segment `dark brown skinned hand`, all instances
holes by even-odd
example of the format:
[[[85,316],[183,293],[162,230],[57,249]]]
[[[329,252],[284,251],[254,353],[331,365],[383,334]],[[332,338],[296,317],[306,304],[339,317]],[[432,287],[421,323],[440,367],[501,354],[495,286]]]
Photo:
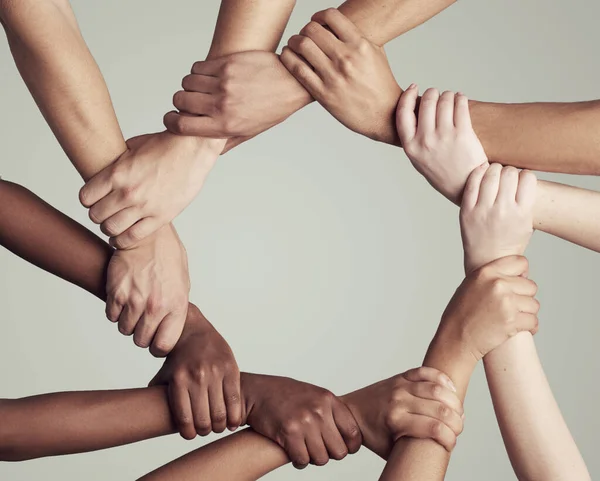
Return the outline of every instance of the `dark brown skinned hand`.
[[[167,385],[171,412],[182,437],[192,439],[198,435],[204,436],[212,432],[221,433],[227,428],[233,431],[242,424],[242,410],[240,380],[240,373],[234,356],[228,344],[196,306],[190,303],[183,333],[161,368],[149,385]]]
[[[289,378],[244,373],[242,377],[242,386],[247,414],[247,423],[257,432],[271,439],[283,448],[296,468],[301,469],[309,464],[324,465],[331,459],[341,460],[349,453],[353,454],[360,449],[362,438],[359,427],[348,407],[328,390]]]

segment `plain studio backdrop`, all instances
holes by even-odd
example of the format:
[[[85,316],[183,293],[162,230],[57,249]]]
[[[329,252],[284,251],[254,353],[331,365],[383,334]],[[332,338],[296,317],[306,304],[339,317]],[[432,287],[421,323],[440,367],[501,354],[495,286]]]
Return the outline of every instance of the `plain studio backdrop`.
[[[288,376],[325,386],[339,395],[420,365],[443,310],[463,276],[461,246],[456,207],[447,202],[414,171],[401,149],[375,143],[345,129],[315,103],[280,125],[221,158],[198,198],[175,222],[189,255],[192,283],[191,298],[230,342],[242,370]],[[582,0],[567,2],[462,0],[431,21],[387,45],[388,57],[400,84],[462,91],[474,99],[504,102],[584,100],[598,98],[598,1]],[[0,330],[1,398],[13,398],[55,391],[143,387],[162,364],[120,334],[104,317],[103,304],[85,292],[32,266],[0,249],[2,322]],[[194,61],[204,58],[209,46],[220,2],[131,0],[77,1],[72,2],[85,38],[104,75],[126,138],[162,129],[162,115],[171,108],[171,98]],[[599,429],[597,277],[600,255],[537,232],[528,251],[532,277],[539,285],[541,329],[535,340],[551,386],[593,477],[600,476]],[[76,198],[82,182],[58,145],[23,84],[4,41],[0,50],[2,87],[0,91],[1,175],[24,185],[62,211],[99,233]],[[132,480],[216,437],[187,442],[176,435],[95,453],[0,465],[0,480]],[[466,426],[451,461],[448,480],[500,480],[515,479],[497,426],[481,365],[473,376],[466,403]],[[299,472],[288,466],[266,477],[271,480],[376,480],[384,463],[364,449],[345,460]],[[298,31],[314,12],[331,5],[315,0],[299,0],[284,38]],[[600,191],[600,182],[594,178],[543,176]]]

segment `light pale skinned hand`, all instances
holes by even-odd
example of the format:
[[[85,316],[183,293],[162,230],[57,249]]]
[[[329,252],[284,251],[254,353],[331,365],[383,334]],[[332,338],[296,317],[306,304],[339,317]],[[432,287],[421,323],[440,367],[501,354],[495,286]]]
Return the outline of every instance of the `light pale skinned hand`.
[[[156,356],[164,356],[174,347],[182,332],[186,318],[190,285],[186,251],[174,228],[169,224],[152,234],[132,249],[115,251],[109,263],[107,274],[107,292],[106,315],[113,322],[118,322],[119,331],[125,335],[133,335],[135,344],[143,348],[150,347],[151,353]]]
[[[399,137],[406,154],[417,171],[439,192],[454,203],[459,204],[464,187],[470,174],[477,167],[488,162],[483,148],[472,127],[467,96],[447,91],[440,95],[436,89],[427,89],[421,99],[417,114],[415,113],[419,94],[417,86],[413,84],[402,94],[397,107],[396,123]]]
[[[128,150],[115,161],[87,182],[80,192],[80,199],[83,205],[89,208],[90,219],[101,226],[101,230],[111,238],[111,245],[119,249],[131,248],[170,222],[185,209],[198,193],[224,146],[225,141],[221,140],[177,136],[168,132],[163,132],[131,138],[127,143]]]
[[[478,361],[491,351],[519,332],[528,331],[535,335],[538,329],[538,319],[539,303],[535,298],[537,291],[537,284],[526,277],[528,270],[527,258],[520,256],[508,256],[496,260],[470,273],[459,286],[444,312],[436,337],[443,337],[447,345],[457,346],[461,354],[469,356]]]
[[[450,451],[455,447],[457,436],[462,432],[464,415],[463,406],[456,394],[456,389],[448,376],[434,368],[420,367],[379,382],[346,395],[341,398],[350,408],[360,427],[363,437],[363,445],[383,458],[387,459],[395,443],[400,437],[431,438]]]
[[[247,51],[233,54],[216,59],[196,62],[191,69],[191,74],[183,78],[182,89],[174,95],[173,102],[179,112],[173,111],[165,114],[164,123],[168,130],[176,134],[220,138],[236,138],[236,142],[252,137],[282,122],[292,114],[313,100],[306,91],[281,63],[278,55],[264,51]]]
[[[465,271],[469,272],[492,260],[511,255],[523,255],[533,233],[533,208],[535,203],[537,182],[536,175],[529,171],[520,171],[513,167],[503,167],[499,164],[484,164],[471,173],[464,191],[460,214],[460,221],[464,252]]]
[[[281,61],[294,76],[315,99],[338,120],[351,130],[375,140],[397,145],[398,139],[394,125],[395,111],[401,91],[390,68],[384,49],[370,42],[352,22],[336,9],[328,9],[314,15],[311,22],[305,26],[299,34],[290,38],[288,44],[282,51]]]

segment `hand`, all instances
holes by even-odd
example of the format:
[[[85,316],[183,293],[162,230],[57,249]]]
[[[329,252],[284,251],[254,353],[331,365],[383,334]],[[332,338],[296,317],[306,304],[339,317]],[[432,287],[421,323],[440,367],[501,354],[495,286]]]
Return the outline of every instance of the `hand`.
[[[429,89],[424,93],[420,103],[418,121],[415,112],[419,90],[413,83],[402,95],[398,104],[396,123],[401,144],[406,154],[417,171],[422,174],[435,189],[454,203],[459,204],[461,196],[469,174],[477,167],[488,162],[483,148],[471,125],[468,100],[464,95],[445,92],[440,96],[437,90]]]
[[[83,205],[89,208],[90,219],[97,224],[101,224],[101,230],[111,238],[111,245],[119,249],[128,249],[174,219],[196,196],[224,146],[224,140],[184,137],[165,132],[134,137],[127,142],[128,150],[113,163],[87,182],[80,192],[80,199]]]
[[[472,172],[465,189],[460,215],[460,220],[465,259],[465,268],[467,272],[500,257],[523,254],[533,234],[533,207],[535,202],[537,180],[534,174],[528,171],[519,171],[513,167],[503,167],[498,164],[484,165]]]
[[[292,36],[281,54],[281,61],[314,98],[338,120],[348,128],[372,139],[397,145],[398,141],[395,126],[395,111],[401,91],[392,73],[383,48],[368,41],[354,24],[336,9],[329,9],[314,15],[311,22],[303,28],[299,35]]]
[[[310,96],[281,63],[278,56],[274,53],[261,51],[248,51],[234,54],[214,60],[197,62],[193,65],[191,74],[185,77],[182,82],[183,90],[176,93],[174,97],[174,106],[186,116],[172,111],[166,114],[164,122],[168,130],[176,134],[224,138],[254,136],[282,122],[295,112],[312,101]]]
[[[246,400],[247,422],[257,432],[271,439],[284,449],[295,466],[300,469],[305,467],[310,463],[320,466],[325,465],[330,458],[340,460],[350,453],[355,453],[360,447],[362,441],[359,428],[352,414],[346,405],[330,392],[322,388],[288,378],[253,374],[243,375],[242,382],[242,391]]]
[[[182,437],[192,439],[197,435],[205,436],[211,432],[221,433],[227,428],[232,431],[238,428],[242,421],[242,411],[240,387],[240,373],[234,356],[228,344],[204,316],[195,305],[190,304],[184,330],[179,340],[160,370],[148,385],[167,385],[170,408]]]
[[[341,399],[347,404],[358,422],[363,436],[363,444],[369,449],[387,460],[396,441],[401,437],[406,436],[418,438],[432,438],[451,452],[456,443],[457,436],[462,432],[464,411],[460,399],[455,395],[456,389],[448,376],[433,368],[421,367],[379,382],[344,396]]]
[[[149,347],[153,356],[163,356],[170,352],[177,342],[183,329],[188,306],[188,298],[190,286],[186,251],[175,230],[170,224],[156,232],[133,249],[115,251],[109,263],[107,274],[107,292],[106,315],[113,322],[118,322],[119,330],[124,335],[134,334],[134,342],[141,348]]]
[[[509,256],[494,261],[469,274],[458,288],[444,312],[436,338],[443,339],[444,345],[454,345],[461,353],[472,357],[476,363],[494,349],[519,332],[528,330],[534,335],[538,329],[538,319],[539,303],[535,298],[538,286],[531,280],[526,278],[528,267],[527,258],[520,256]]]

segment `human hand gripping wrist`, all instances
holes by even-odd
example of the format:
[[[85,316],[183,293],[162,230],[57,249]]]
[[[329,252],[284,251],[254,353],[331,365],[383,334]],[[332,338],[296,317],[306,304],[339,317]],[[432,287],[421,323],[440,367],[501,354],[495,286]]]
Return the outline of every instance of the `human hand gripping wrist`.
[[[340,397],[349,407],[360,427],[363,438],[363,445],[384,459],[388,458],[396,441],[401,437],[432,438],[449,451],[455,447],[457,437],[463,430],[464,411],[462,404],[456,394],[456,389],[448,376],[433,368],[423,367],[416,368]]]
[[[459,204],[464,187],[471,172],[480,165],[487,165],[487,158],[483,148],[472,127],[469,109],[468,99],[460,93],[444,92],[441,96],[436,89],[428,89],[422,96],[418,112],[418,121],[415,113],[418,97],[418,87],[413,83],[402,95],[398,103],[396,123],[400,140],[406,154],[417,171],[439,192],[454,203]]]
[[[375,140],[397,145],[398,139],[395,127],[395,111],[401,91],[392,73],[383,48],[370,42],[352,22],[336,9],[328,9],[314,15],[311,22],[305,26],[299,34],[290,38],[287,46],[282,50],[281,61],[286,67],[316,100],[338,120],[351,130]]]
[[[272,440],[285,450],[295,467],[301,469],[310,464],[321,466],[326,464],[330,458],[338,460],[359,450],[362,440],[359,427],[350,410],[342,401],[328,390],[289,378],[246,373],[242,373],[242,389],[247,423],[257,432]]]
[[[168,112],[163,119],[167,129],[176,134],[190,136],[199,136],[229,139],[224,152],[244,141],[282,122],[295,112],[311,102],[312,98],[302,86],[287,70],[282,64],[278,55],[265,51],[249,51],[232,54],[224,57],[194,63],[190,74],[183,78],[182,89],[174,95],[173,102],[178,111]]]
[[[468,273],[493,260],[506,256],[523,254],[533,234],[533,208],[535,203],[537,179],[531,171],[520,171],[513,167],[503,167],[499,164],[485,165],[476,168],[470,176],[464,191],[460,214],[460,221],[464,252],[465,271]]]
[[[131,138],[127,143],[128,150],[115,161],[87,182],[80,192],[80,199],[83,205],[89,208],[90,219],[101,226],[102,232],[111,237],[111,245],[119,249],[129,249],[173,220],[197,195],[225,144],[224,140],[177,136],[168,131]]]
[[[242,408],[240,378],[240,373],[233,352],[225,340],[202,314],[195,305],[189,304],[188,313],[182,335],[158,372],[149,385],[168,385],[169,404],[176,425],[182,437],[192,439],[197,435],[204,436],[212,432],[221,433],[227,428],[232,431],[240,426],[245,415]]]
[[[173,226],[169,224],[161,228],[139,243],[136,247],[126,250],[115,250],[108,264],[106,291],[107,295],[106,314],[109,320],[118,324],[119,330],[124,335],[133,335],[135,344],[143,348],[150,347],[151,353],[156,356],[164,356],[175,346],[183,329],[188,307],[188,298],[190,286],[186,251]]]

